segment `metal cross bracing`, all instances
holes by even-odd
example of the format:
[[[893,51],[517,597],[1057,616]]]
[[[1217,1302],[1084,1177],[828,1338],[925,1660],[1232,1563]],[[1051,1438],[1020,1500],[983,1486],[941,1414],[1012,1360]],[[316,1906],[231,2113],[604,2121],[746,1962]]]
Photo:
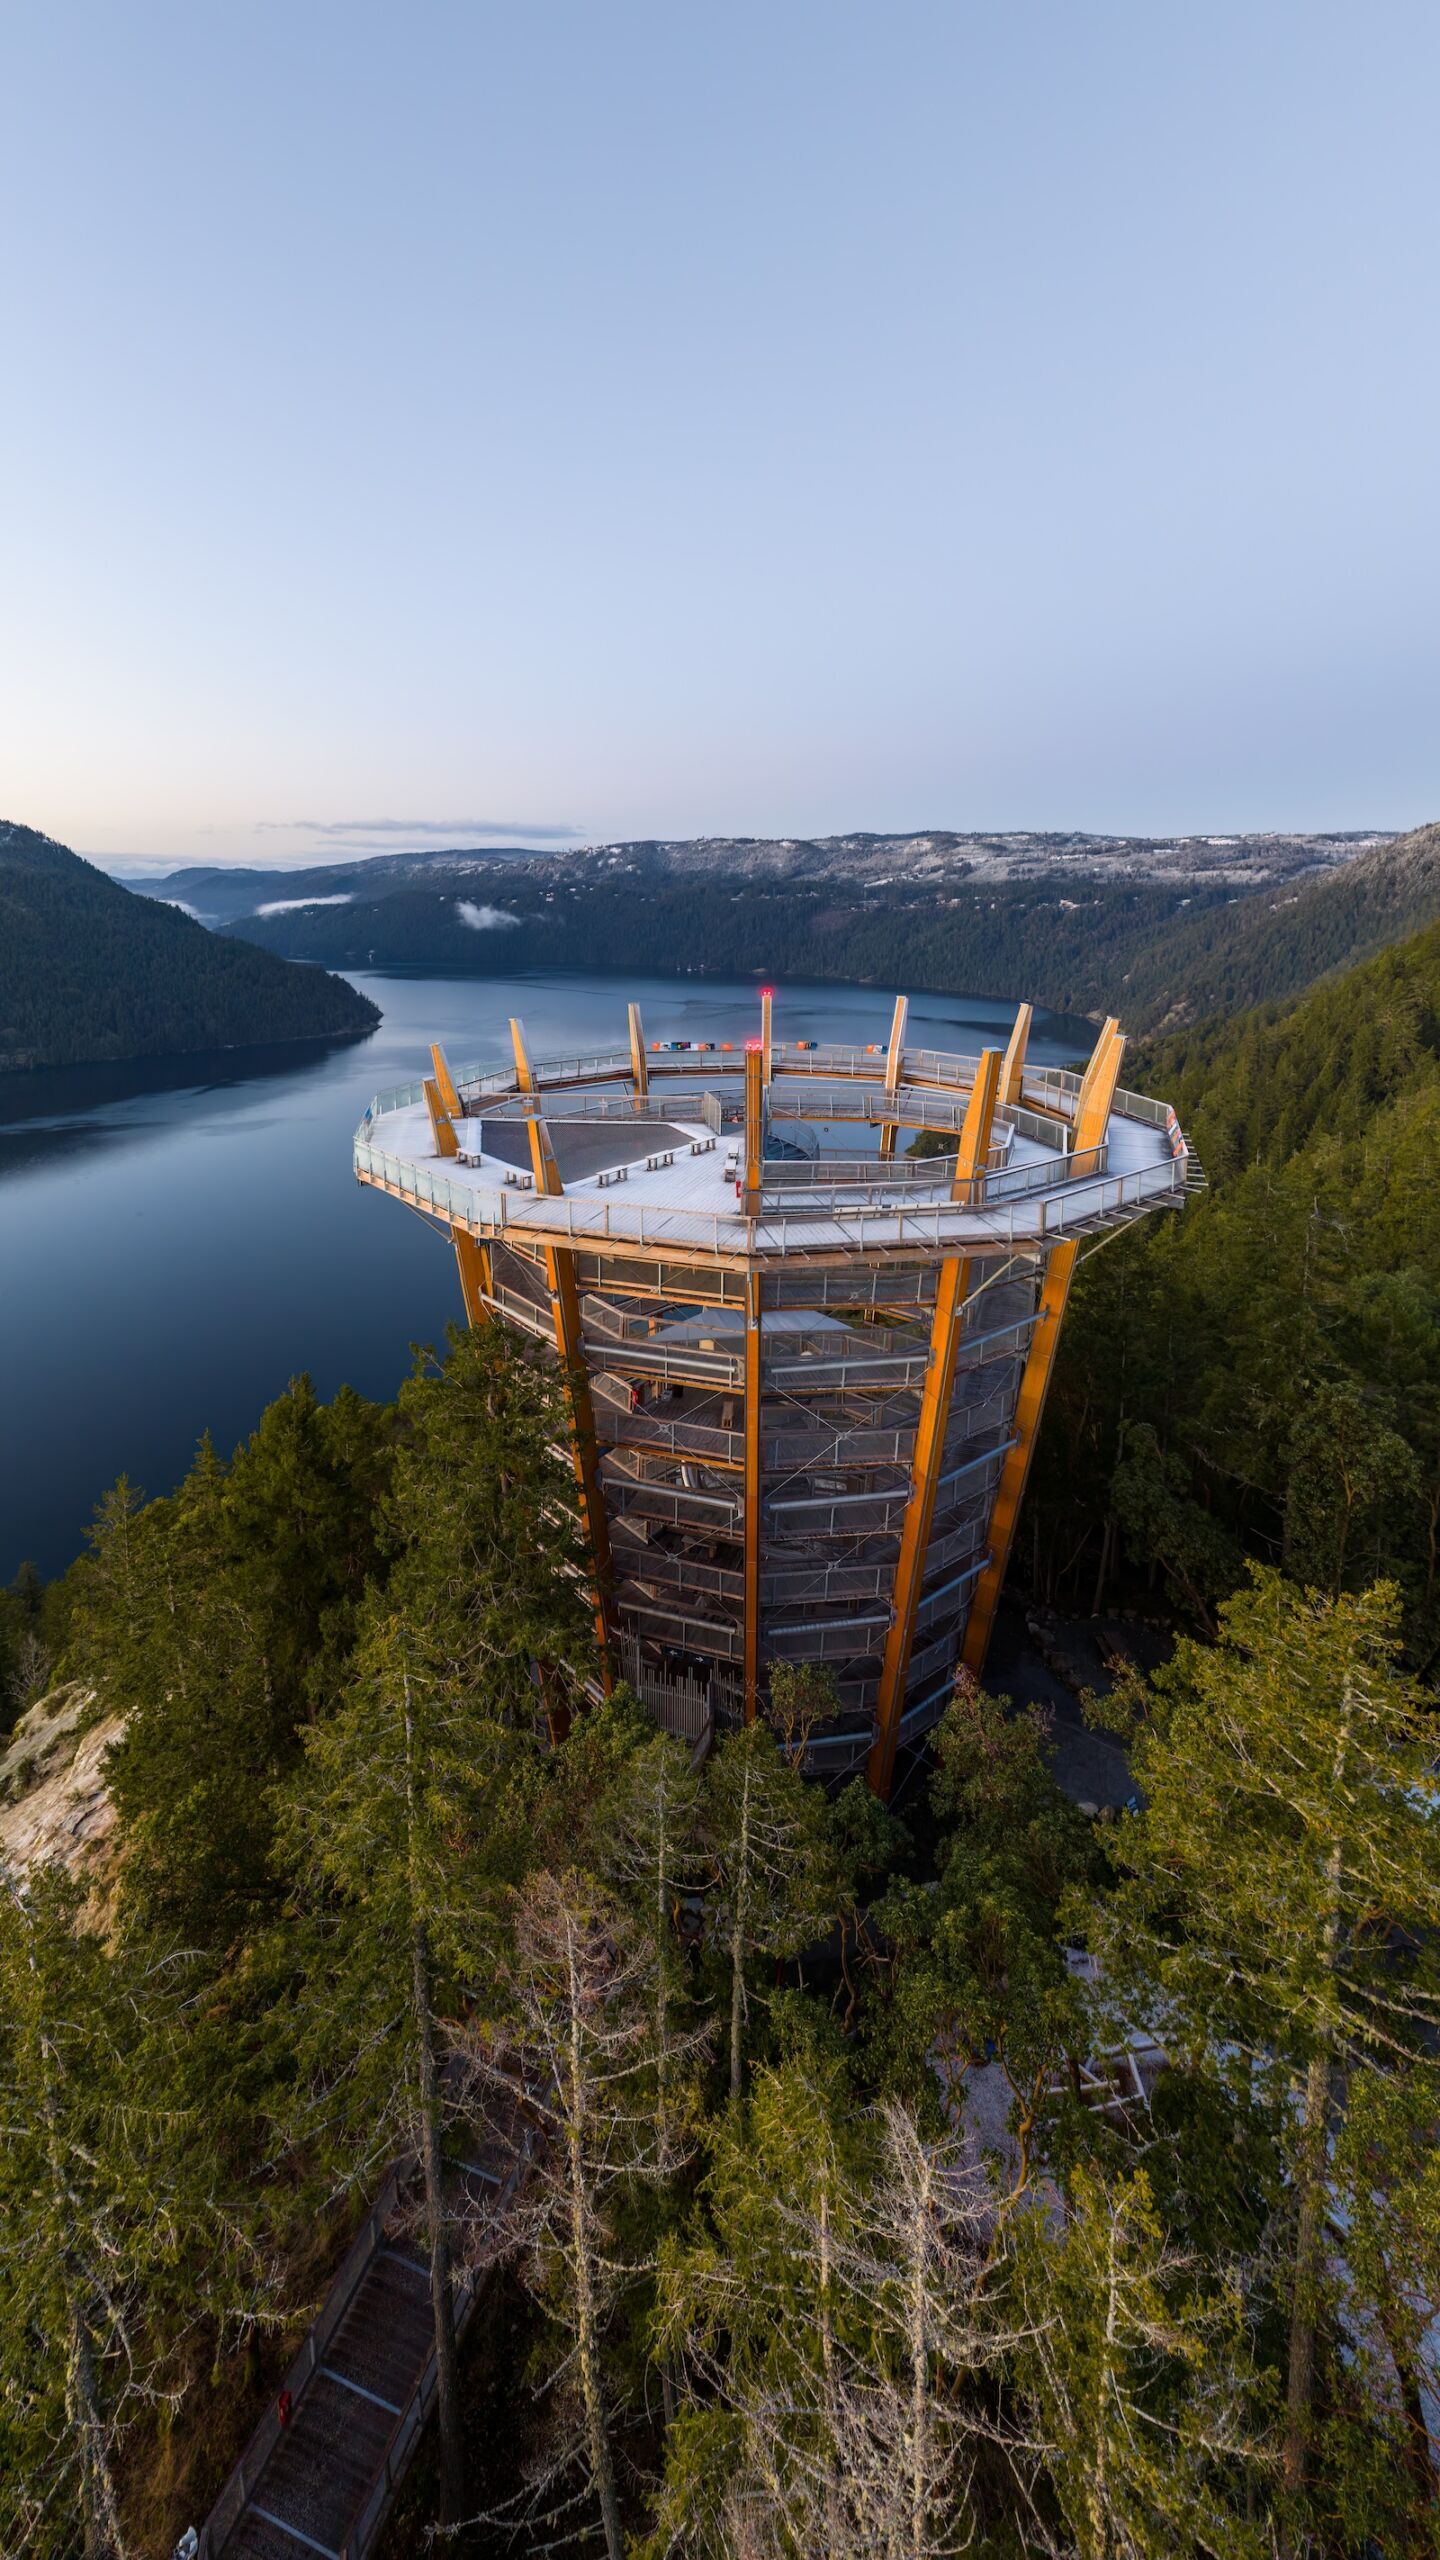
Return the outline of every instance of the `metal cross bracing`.
[[[563,1061],[533,1060],[517,1023],[512,1067],[450,1075],[438,1052],[422,1088],[375,1100],[356,1141],[359,1178],[416,1206],[454,1239],[469,1320],[504,1324],[557,1367],[568,1405],[575,1500],[590,1552],[600,1665],[624,1664],[654,1697],[705,1692],[718,1720],[764,1713],[773,1663],[823,1664],[834,1680],[837,1714],[812,1740],[816,1768],[866,1764],[872,1786],[888,1793],[898,1751],[939,1712],[959,1659],[981,1668],[1081,1240],[1161,1206],[1183,1205],[1194,1164],[1172,1111],[1118,1086],[1124,1038],[1108,1020],[1083,1074],[1026,1065],[1030,1012],[1022,1006],[1005,1049],[969,1059],[906,1046],[903,1002],[885,1043],[785,1043],[766,1013],[758,1039],[677,1050],[648,1045],[633,1005],[624,1049]],[[507,1162],[528,1147],[532,1189],[499,1189],[484,1137],[508,1116]],[[916,1130],[944,1142],[926,1164],[901,1151]]]

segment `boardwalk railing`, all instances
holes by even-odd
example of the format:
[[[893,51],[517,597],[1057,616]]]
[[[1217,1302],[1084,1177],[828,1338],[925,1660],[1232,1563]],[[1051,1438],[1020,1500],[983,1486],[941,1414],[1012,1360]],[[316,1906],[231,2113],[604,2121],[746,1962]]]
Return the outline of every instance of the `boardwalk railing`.
[[[213,2507],[199,2538],[196,2560],[250,2560],[251,2553],[283,2551],[297,2560],[361,2560],[373,2549],[434,2405],[439,2383],[433,2337],[402,2398],[392,2401],[354,2382],[344,2386],[373,2412],[393,2412],[393,2426],[359,2454],[360,2436],[343,2411],[324,2416],[325,2391],[346,2381],[328,2362],[350,2315],[363,2313],[362,2293],[400,2253],[390,2240],[390,2229],[416,2174],[413,2160],[392,2163],[379,2194],[341,2263],[320,2311]],[[285,2513],[295,2484],[281,2478],[307,2427],[320,2426],[321,2438],[307,2467],[307,2485],[317,2472],[333,2467],[345,2483],[336,2516],[323,2543],[304,2527],[309,2518]],[[527,2174],[536,2136],[518,2119],[507,2173],[454,2163],[475,2223],[508,2203]],[[468,2267],[453,2290],[456,2340],[465,2335],[489,2271],[481,2262]],[[405,2263],[424,2290],[428,2313],[428,2279],[422,2258],[413,2253]],[[486,2189],[483,2203],[475,2198],[476,2183]]]

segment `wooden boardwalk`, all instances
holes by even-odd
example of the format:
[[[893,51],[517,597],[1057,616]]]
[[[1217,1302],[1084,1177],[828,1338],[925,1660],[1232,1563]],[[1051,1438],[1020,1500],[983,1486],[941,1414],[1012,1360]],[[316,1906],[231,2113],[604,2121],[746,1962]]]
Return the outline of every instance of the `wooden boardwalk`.
[[[221,2493],[200,2536],[197,2560],[339,2560],[362,2560],[375,2544],[433,2407],[437,2387],[427,2258],[413,2238],[413,2174],[409,2164],[396,2164],[350,2249],[283,2383]],[[491,2135],[468,2159],[454,2164],[451,2203],[459,2259],[473,2253],[479,2227],[512,2197],[525,2176],[532,2140],[517,2111],[513,2131]],[[464,2336],[484,2287],[484,2266],[464,2271],[455,2286],[456,2336]]]

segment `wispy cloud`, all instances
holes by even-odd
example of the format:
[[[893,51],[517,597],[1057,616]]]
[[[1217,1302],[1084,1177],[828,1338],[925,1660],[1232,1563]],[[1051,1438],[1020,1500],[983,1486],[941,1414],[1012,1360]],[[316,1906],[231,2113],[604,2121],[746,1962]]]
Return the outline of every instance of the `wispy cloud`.
[[[376,818],[370,820],[258,822],[257,833],[305,833],[326,841],[346,843],[433,840],[456,842],[535,840],[555,843],[577,839],[583,831],[572,826],[471,818],[436,820],[429,818],[412,819]]]
[[[262,904],[255,911],[258,917],[266,918],[312,907],[319,908],[328,908],[352,902],[352,893],[337,893],[310,899],[273,900]]]
[[[456,910],[459,920],[472,930],[485,931],[517,926],[521,921],[518,916],[493,906],[479,905],[469,901],[456,901]]]

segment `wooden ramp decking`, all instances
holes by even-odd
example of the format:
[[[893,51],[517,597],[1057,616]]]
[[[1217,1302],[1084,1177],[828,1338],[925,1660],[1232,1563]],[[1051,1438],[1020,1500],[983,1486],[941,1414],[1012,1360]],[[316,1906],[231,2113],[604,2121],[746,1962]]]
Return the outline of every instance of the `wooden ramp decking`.
[[[227,2482],[200,2536],[197,2560],[361,2560],[375,2544],[433,2407],[437,2387],[427,2258],[410,2234],[413,2168],[395,2164],[279,2391]],[[457,2259],[476,2258],[480,2227],[514,2196],[529,2163],[531,2137],[517,2108],[511,2128],[493,2133],[450,2173]],[[483,2290],[486,2267],[473,2264],[460,2275],[453,2294],[457,2337],[464,2336]]]

